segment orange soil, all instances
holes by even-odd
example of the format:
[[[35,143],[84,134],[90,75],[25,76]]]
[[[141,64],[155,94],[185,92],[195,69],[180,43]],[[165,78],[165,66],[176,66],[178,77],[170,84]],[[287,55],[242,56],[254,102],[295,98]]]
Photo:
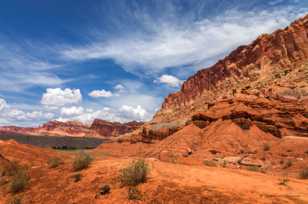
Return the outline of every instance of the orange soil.
[[[75,203],[81,204],[120,203],[240,203],[308,203],[308,181],[294,178],[290,178],[286,186],[279,184],[283,177],[236,169],[217,167],[209,167],[202,165],[188,165],[163,162],[153,158],[146,159],[150,166],[150,174],[147,182],[138,186],[143,196],[142,201],[135,202],[127,200],[127,187],[121,187],[118,180],[119,171],[134,159],[133,154],[140,154],[141,144],[107,144],[99,149],[90,152],[95,159],[89,168],[80,172],[82,178],[80,182],[74,182],[72,176],[77,173],[72,171],[72,161],[76,152],[61,152],[24,145],[11,142],[0,142],[0,154],[12,161],[16,161],[27,165],[29,170],[30,178],[30,184],[25,191],[19,194],[22,199],[22,203],[66,204]],[[54,169],[48,168],[47,163],[48,158],[56,156],[61,157],[65,163]],[[0,186],[0,203],[3,203],[12,196],[7,185]],[[107,184],[111,186],[111,193],[107,195],[99,195],[99,189],[103,184]],[[124,150],[131,153],[130,157],[123,157]],[[121,151],[117,148],[117,151],[113,152],[111,147],[115,147],[122,147]],[[284,143],[279,143],[275,149],[283,148]],[[145,149],[150,149],[152,145],[148,145]]]

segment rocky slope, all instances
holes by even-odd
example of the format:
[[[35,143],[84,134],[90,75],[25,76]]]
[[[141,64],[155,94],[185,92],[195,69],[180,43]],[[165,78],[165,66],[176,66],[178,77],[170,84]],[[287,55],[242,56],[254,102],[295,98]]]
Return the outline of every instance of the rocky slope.
[[[235,50],[228,56],[211,67],[201,70],[184,82],[180,91],[169,95],[165,100],[160,111],[158,111],[151,122],[143,126],[143,130],[135,133],[133,141],[151,142],[155,140],[161,140],[183,128],[192,121],[206,126],[213,122],[229,120],[240,126],[247,126],[256,125],[258,129],[271,133],[274,137],[295,136],[308,136],[308,125],[307,120],[308,112],[308,15],[292,23],[289,27],[270,34],[264,34],[248,46],[241,46]]]
[[[51,121],[44,124],[38,127],[30,128],[19,127],[9,126],[0,127],[0,135],[10,135],[14,134],[29,135],[36,135],[43,136],[41,135],[50,136],[66,136],[83,137],[87,136],[92,137],[105,137],[118,136],[118,135],[130,132],[136,129],[142,125],[142,123],[136,122],[120,123],[116,122],[112,122],[96,119],[91,126],[86,125],[81,123],[82,122],[74,121],[63,122],[57,121]]]
[[[261,36],[248,46],[241,46],[235,50],[229,55],[211,67],[199,71],[193,76],[188,79],[182,86],[180,91],[169,95],[165,100],[160,111],[155,116],[153,122],[157,123],[173,121],[178,119],[187,120],[190,116],[199,111],[206,111],[210,105],[224,98],[232,98],[238,93],[254,94],[262,97],[281,98],[307,101],[308,97],[308,15],[291,24],[289,27],[277,31],[271,34],[265,34]]]

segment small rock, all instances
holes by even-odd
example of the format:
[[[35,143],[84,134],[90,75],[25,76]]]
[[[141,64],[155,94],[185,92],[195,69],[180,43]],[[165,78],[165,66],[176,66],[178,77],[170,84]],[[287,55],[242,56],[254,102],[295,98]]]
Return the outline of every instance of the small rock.
[[[247,158],[242,159],[239,163],[242,165],[249,166],[260,167],[264,166],[264,165],[263,161],[255,159]]]
[[[229,157],[224,157],[223,160],[228,163],[237,164],[242,160],[242,157],[238,156],[233,156]]]
[[[189,156],[193,153],[192,149],[188,148],[187,148],[185,152],[183,154],[184,157],[188,157]]]
[[[215,155],[220,153],[220,151],[212,149],[208,151],[212,154],[216,154]]]
[[[110,193],[110,189],[111,189],[109,185],[106,184],[104,185],[100,188],[100,194],[103,195]]]

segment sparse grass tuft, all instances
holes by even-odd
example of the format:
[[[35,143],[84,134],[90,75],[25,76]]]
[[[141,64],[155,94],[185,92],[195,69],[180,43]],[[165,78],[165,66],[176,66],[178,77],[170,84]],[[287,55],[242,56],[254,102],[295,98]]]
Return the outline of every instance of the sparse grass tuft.
[[[25,170],[19,170],[13,177],[10,186],[10,191],[13,193],[17,193],[23,191],[27,186],[30,178],[29,177],[29,176]]]
[[[13,196],[13,197],[8,200],[7,200],[6,204],[21,204],[21,198],[18,196]]]
[[[289,181],[289,179],[287,178],[282,178],[278,184],[280,185],[287,186]]]
[[[225,168],[227,167],[227,161],[224,160],[221,165],[224,169]]]
[[[83,176],[79,173],[75,174],[72,176],[72,177],[74,181],[74,182],[78,182],[81,181],[82,177]]]
[[[260,168],[256,166],[250,166],[246,168],[248,169],[247,170],[256,172],[260,172]]]
[[[305,168],[301,170],[299,174],[299,178],[302,179],[308,179],[308,168]]]
[[[22,165],[21,167],[17,162],[12,162],[11,164],[4,167],[3,168],[2,170],[1,168],[1,173],[2,175],[0,176],[13,176],[17,174],[17,173],[23,169]]]
[[[80,152],[76,157],[73,163],[73,169],[74,171],[78,171],[88,168],[93,159],[92,158],[90,155],[84,152]]]
[[[130,186],[128,189],[128,199],[131,200],[140,200],[142,199],[142,195],[141,193],[136,186]]]
[[[61,163],[62,165],[62,162],[60,158],[56,157],[51,157],[53,158],[49,158],[47,164],[48,162],[48,166],[51,168],[57,168]]]
[[[120,175],[120,181],[122,185],[127,186],[135,186],[141,183],[142,183],[146,182],[147,176],[149,172],[149,168],[147,163],[142,159],[141,159],[131,163],[129,166],[121,170]]]
[[[20,165],[16,162],[13,162],[13,163],[5,168],[4,175],[12,177],[10,180],[9,188],[10,192],[15,193],[16,193],[20,192],[24,190],[28,184],[29,180],[30,179],[25,167],[24,167]]]
[[[205,160],[204,159],[203,164],[210,167],[216,167],[217,166],[215,162],[211,160]]]

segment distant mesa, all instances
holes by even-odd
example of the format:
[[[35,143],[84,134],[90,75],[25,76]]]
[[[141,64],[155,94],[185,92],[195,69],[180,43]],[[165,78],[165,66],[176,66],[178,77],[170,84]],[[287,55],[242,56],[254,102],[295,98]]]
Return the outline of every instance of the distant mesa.
[[[140,127],[144,123],[134,121],[126,123],[113,122],[97,119],[96,118],[90,126],[84,124],[78,121],[70,121],[66,122],[54,121],[50,121],[38,127],[22,127],[8,126],[0,127],[0,135],[11,135],[18,134],[23,135],[46,136],[61,136],[84,137],[115,137],[121,134],[128,133]]]

